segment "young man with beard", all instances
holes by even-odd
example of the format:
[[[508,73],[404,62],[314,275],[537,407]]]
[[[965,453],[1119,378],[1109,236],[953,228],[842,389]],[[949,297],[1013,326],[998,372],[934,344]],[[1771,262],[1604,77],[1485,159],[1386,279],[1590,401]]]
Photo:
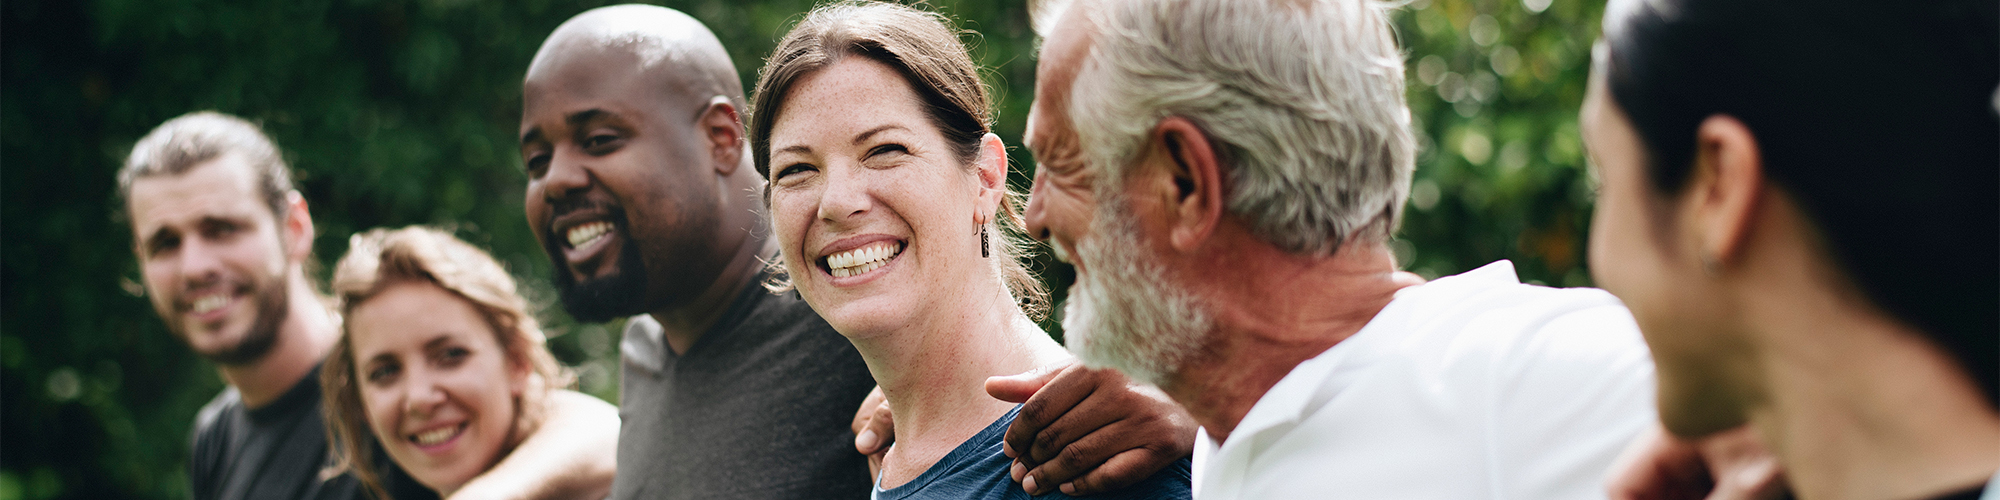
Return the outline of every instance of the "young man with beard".
[[[140,262],[147,296],[169,329],[202,356],[215,363],[229,388],[202,409],[198,418],[188,472],[193,498],[233,500],[279,498],[345,500],[362,498],[358,482],[349,476],[321,477],[330,460],[317,370],[339,334],[338,325],[306,271],[315,229],[303,197],[293,188],[290,171],[276,146],[254,125],[237,117],[199,111],[165,122],[136,143],[119,176],[120,191],[134,232],[134,253]],[[544,464],[503,462],[459,491],[460,498],[529,498],[565,492],[572,479],[607,473],[614,465],[589,461],[589,454],[564,451],[609,445],[615,433],[565,424],[576,416],[550,415],[551,434],[522,443],[515,455],[539,455]],[[436,497],[389,465],[383,476],[398,500]]]
[[[1521,284],[1506,261],[1430,282],[1399,270],[1387,245],[1408,191],[1415,157],[1400,60],[1385,7],[1363,0],[1113,0],[1036,8],[1045,40],[1026,142],[1040,162],[1027,214],[1030,234],[1049,240],[1078,266],[1065,320],[1071,347],[1087,365],[1112,367],[1160,387],[1191,411],[1204,428],[1194,462],[1198,498],[1601,498],[1604,467],[1650,421],[1652,365],[1631,317],[1613,296],[1593,289],[1560,290]]]
[[[596,322],[630,315],[622,343],[621,430],[613,498],[866,498],[870,477],[863,451],[876,451],[892,431],[881,417],[857,439],[848,425],[874,383],[856,350],[795,294],[774,295],[760,285],[769,278],[763,263],[775,253],[762,213],[762,180],[751,166],[742,126],[743,92],[734,67],[719,42],[701,23],[675,10],[626,4],[584,12],[555,29],[534,57],[524,79],[521,147],[529,180],[525,203],[528,223],[549,254],[563,305],[577,320]],[[1035,395],[1013,430],[1026,438],[1014,442],[1025,488],[1046,492],[1061,486],[1087,492],[1131,484],[1187,454],[1192,445],[1192,421],[1161,394],[1133,386],[1115,373],[1070,366],[1023,378],[989,381],[989,387],[1017,401]]]

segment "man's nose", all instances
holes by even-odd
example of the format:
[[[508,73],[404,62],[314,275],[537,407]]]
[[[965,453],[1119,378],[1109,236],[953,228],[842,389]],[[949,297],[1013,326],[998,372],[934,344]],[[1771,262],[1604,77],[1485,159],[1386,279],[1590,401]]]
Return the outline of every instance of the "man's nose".
[[[179,253],[180,270],[184,278],[193,283],[201,283],[209,281],[221,274],[222,260],[219,255],[221,249],[212,242],[204,238],[191,236],[183,240]]]
[[[1029,198],[1024,213],[1024,221],[1026,233],[1031,237],[1046,242],[1050,237],[1050,233],[1047,223],[1045,191],[1047,181],[1045,172],[1038,168],[1030,192]]]
[[[589,187],[592,175],[581,154],[558,152],[552,154],[548,168],[541,182],[544,197],[548,200],[562,200]]]

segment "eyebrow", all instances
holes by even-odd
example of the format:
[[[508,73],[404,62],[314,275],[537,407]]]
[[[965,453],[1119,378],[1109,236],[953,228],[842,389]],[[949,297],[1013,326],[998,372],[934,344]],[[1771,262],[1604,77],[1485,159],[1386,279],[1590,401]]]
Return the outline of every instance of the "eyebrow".
[[[140,237],[138,242],[138,246],[143,249],[150,248],[163,238],[167,237],[170,233],[174,232],[172,228],[165,226],[154,229],[152,234]]]
[[[889,124],[876,127],[856,135],[850,144],[858,145],[864,142],[873,136],[879,133],[891,130],[903,130],[907,131],[907,129],[899,125],[893,124]]]
[[[358,368],[364,371],[376,365],[386,363],[391,363],[395,361],[395,356],[389,353],[379,353],[371,357],[365,362],[359,364]]]
[[[426,349],[433,349],[449,343],[451,336],[450,332],[438,332],[437,336],[425,343],[424,345]]]
[[[875,127],[856,135],[851,144],[858,145],[866,141],[873,136],[882,132],[893,130],[903,130],[907,131],[908,129],[900,125],[892,124]],[[787,153],[810,154],[812,150],[809,146],[801,145],[792,145],[774,150],[771,155],[775,156],[780,153]]]
[[[600,108],[591,108],[564,116],[564,122],[571,127],[577,127],[613,113]],[[523,145],[544,139],[544,134],[540,126],[531,128],[523,134],[520,140]]]

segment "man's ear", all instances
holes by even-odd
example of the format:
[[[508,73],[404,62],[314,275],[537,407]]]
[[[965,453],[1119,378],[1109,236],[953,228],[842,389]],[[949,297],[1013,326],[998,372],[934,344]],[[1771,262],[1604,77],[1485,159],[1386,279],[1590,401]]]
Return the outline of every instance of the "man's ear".
[[[1165,180],[1171,180],[1171,187],[1162,186],[1169,195],[1163,206],[1167,212],[1171,242],[1179,250],[1189,250],[1200,246],[1219,224],[1225,203],[1222,184],[1221,163],[1212,144],[1202,129],[1189,119],[1175,116],[1164,119],[1153,129],[1148,156],[1165,160],[1157,163],[1164,169]]]
[[[979,184],[978,199],[982,208],[993,208],[997,216],[999,206],[1007,190],[1006,181],[1008,160],[1004,144],[997,135],[988,132],[980,140],[976,174]],[[988,216],[988,222],[992,220],[994,216]]]
[[[1698,238],[1700,258],[1713,260],[1716,265],[1726,265],[1735,259],[1756,216],[1756,211],[1763,193],[1761,154],[1752,131],[1740,121],[1728,115],[1714,115],[1706,119],[1697,129],[1695,163],[1686,200],[1692,234]]]
[[[742,122],[739,112],[729,98],[722,96],[715,96],[710,101],[698,123],[711,150],[711,154],[717,173],[723,176],[731,175],[740,165],[745,147]]]
[[[312,246],[315,235],[315,229],[307,203],[302,194],[296,190],[286,192],[286,211],[284,219],[281,223],[283,227],[282,234],[284,246],[288,259],[294,262],[303,262],[309,258],[312,252]]]

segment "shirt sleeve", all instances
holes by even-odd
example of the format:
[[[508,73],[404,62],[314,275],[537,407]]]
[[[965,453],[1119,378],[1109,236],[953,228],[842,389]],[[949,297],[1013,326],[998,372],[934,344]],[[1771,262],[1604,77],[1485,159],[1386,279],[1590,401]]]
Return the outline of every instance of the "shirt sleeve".
[[[221,464],[227,444],[225,415],[236,400],[233,389],[227,389],[214,398],[197,413],[195,425],[191,433],[189,458],[186,465],[188,477],[189,498],[196,500],[212,500],[218,498],[220,491],[219,476],[222,472]]]
[[[1518,340],[1514,354],[1505,358],[1495,379],[1495,403],[1489,449],[1499,473],[1495,477],[1496,498],[1521,499],[1598,499],[1607,496],[1601,481],[1607,469],[1632,439],[1655,419],[1653,366],[1650,354],[1629,311],[1613,302],[1553,314]]]

